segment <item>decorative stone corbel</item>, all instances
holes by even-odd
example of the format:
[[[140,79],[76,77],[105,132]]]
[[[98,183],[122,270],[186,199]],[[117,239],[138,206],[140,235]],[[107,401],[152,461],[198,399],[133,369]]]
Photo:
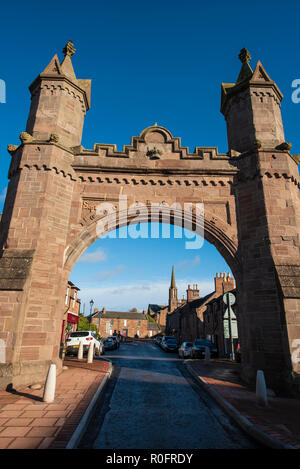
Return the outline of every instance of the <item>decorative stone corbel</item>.
[[[33,136],[26,132],[22,132],[19,137],[22,143],[22,144],[31,142],[35,140]]]
[[[146,155],[151,159],[160,159],[160,157],[163,153],[162,150],[158,149],[155,147],[151,148],[153,149],[148,149]]]
[[[16,145],[9,145],[7,146],[7,150],[12,156],[17,149],[19,147]]]
[[[238,157],[242,154],[241,153],[235,150],[231,149],[230,150],[228,153],[228,156],[231,157]]]
[[[260,149],[262,146],[262,142],[260,140],[256,139],[254,142],[253,147],[255,150]]]
[[[298,164],[300,163],[300,154],[295,154],[297,155],[291,155],[295,162]]]
[[[292,144],[289,142],[284,142],[274,148],[278,149],[276,150],[285,151],[290,151],[292,147]]]
[[[57,143],[59,140],[59,135],[55,133],[51,133],[49,140],[50,143]]]

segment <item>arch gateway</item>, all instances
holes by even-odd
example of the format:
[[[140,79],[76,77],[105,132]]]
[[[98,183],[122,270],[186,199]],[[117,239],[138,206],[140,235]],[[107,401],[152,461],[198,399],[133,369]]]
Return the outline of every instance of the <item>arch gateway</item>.
[[[65,287],[70,273],[79,256],[97,239],[97,205],[103,201],[113,203],[117,214],[115,228],[129,222],[119,204],[119,194],[128,197],[128,205],[137,202],[146,204],[166,202],[170,205],[176,202],[182,205],[186,202],[204,204],[204,237],[216,247],[226,260],[236,279],[240,317],[240,337],[242,353],[242,375],[248,383],[255,379],[257,369],[264,370],[268,386],[278,391],[289,391],[299,376],[300,367],[297,348],[300,342],[300,212],[298,158],[290,153],[291,145],[285,142],[280,106],[282,98],[280,90],[259,61],[253,72],[249,64],[250,56],[245,48],[239,55],[242,65],[237,82],[221,85],[221,111],[226,119],[229,151],[220,155],[216,147],[197,147],[192,154],[169,130],[156,124],[145,129],[119,152],[113,144],[95,144],[93,149],[85,149],[81,145],[84,117],[90,106],[90,80],[77,79],[72,65],[73,45],[70,40],[63,50],[64,58],[61,63],[56,55],[29,88],[32,98],[26,129],[20,136],[21,144],[7,146],[11,157],[8,189],[1,222],[0,249],[0,337],[6,343],[6,362],[0,364],[0,386],[2,390],[11,385],[29,384],[44,379],[50,363],[56,363],[59,371],[62,365],[59,356],[60,337],[64,306]],[[180,224],[181,213],[173,214],[171,222]],[[191,212],[191,219],[194,225],[198,223]]]

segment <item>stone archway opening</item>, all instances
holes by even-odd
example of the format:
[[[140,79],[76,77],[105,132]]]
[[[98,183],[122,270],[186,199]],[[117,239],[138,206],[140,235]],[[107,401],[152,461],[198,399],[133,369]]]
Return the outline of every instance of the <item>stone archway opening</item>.
[[[90,315],[89,306],[90,299],[96,300],[94,305],[97,309],[95,324],[100,329],[100,320],[99,311],[105,307],[105,313],[120,311],[127,312],[129,308],[137,306],[135,298],[139,299],[141,285],[147,291],[142,294],[149,299],[138,305],[140,311],[147,310],[149,303],[165,304],[166,306],[159,316],[159,324],[164,332],[167,324],[166,311],[168,301],[169,279],[171,264],[175,263],[176,278],[178,282],[177,262],[170,253],[167,265],[165,259],[155,257],[155,252],[158,246],[164,246],[163,252],[168,247],[167,243],[177,244],[180,251],[180,257],[192,266],[191,259],[195,260],[200,257],[202,261],[197,260],[197,266],[193,277],[189,269],[185,272],[189,280],[176,283],[176,301],[172,300],[172,307],[169,312],[174,313],[182,303],[181,296],[189,300],[188,308],[191,308],[191,318],[187,317],[186,310],[182,327],[182,334],[178,329],[176,334],[180,343],[184,340],[191,340],[191,334],[194,339],[208,335],[216,343],[216,336],[221,336],[222,324],[221,314],[222,302],[219,306],[218,317],[218,323],[213,332],[208,329],[204,335],[204,313],[207,301],[222,297],[224,285],[226,290],[235,288],[232,272],[222,255],[215,248],[214,244],[199,239],[201,235],[197,234],[197,242],[193,244],[193,250],[186,249],[185,243],[191,243],[191,236],[187,237],[180,222],[179,212],[177,211],[171,225],[166,221],[159,223],[148,222],[148,219],[134,218],[128,221],[128,226],[137,227],[134,232],[128,233],[127,240],[120,228],[110,232],[106,231],[106,235],[112,233],[111,239],[106,242],[105,236],[97,239],[90,244],[82,255],[77,259],[71,273],[70,280],[76,284],[81,290],[81,312],[83,307],[86,315]],[[133,268],[140,268],[140,276],[135,281],[131,280],[130,297],[131,303],[129,304],[127,294],[129,278],[124,278],[124,270],[118,270],[121,262],[123,269],[128,260],[128,253],[130,253],[129,272]],[[151,259],[146,264],[140,249],[142,245],[145,252],[155,246]],[[122,254],[111,264],[106,254],[110,253],[115,249]],[[155,276],[151,276],[151,285],[146,272],[152,269],[154,264],[157,271],[157,283]],[[153,231],[156,235],[160,230],[159,245],[155,242],[151,244],[151,235]],[[223,337],[220,343],[221,356],[229,353],[224,344]],[[198,291],[190,294],[188,282],[194,285],[196,281]],[[66,263],[73,264],[75,252],[80,252],[75,250],[73,255],[69,249],[70,257],[66,259]],[[166,273],[163,295],[161,289],[162,271]],[[228,272],[228,285],[226,276],[222,281],[223,273],[216,274],[215,268],[219,271]],[[105,317],[101,321],[101,333],[107,333],[103,330]],[[211,268],[209,264],[210,260],[207,251],[209,251],[214,268]],[[178,227],[177,236],[173,238],[174,233],[172,229]],[[112,272],[119,274],[113,279],[109,278]],[[106,217],[106,222],[112,229],[116,224],[112,225]],[[193,310],[191,300],[197,307],[197,312]],[[199,308],[201,297],[206,301]],[[207,267],[204,270],[202,252],[205,258],[204,262]],[[85,258],[86,264],[82,263],[81,257]],[[100,262],[95,262],[100,253]],[[116,291],[119,291],[119,298],[116,297]],[[93,252],[96,257],[93,263]],[[153,225],[157,225],[154,230],[152,230]],[[161,296],[159,302],[157,295]],[[134,235],[130,242],[131,234]],[[159,240],[155,235],[155,241]],[[89,276],[89,282],[85,277]],[[194,230],[191,234],[196,235]],[[229,280],[229,269],[231,274]],[[102,271],[107,275],[102,275]]]

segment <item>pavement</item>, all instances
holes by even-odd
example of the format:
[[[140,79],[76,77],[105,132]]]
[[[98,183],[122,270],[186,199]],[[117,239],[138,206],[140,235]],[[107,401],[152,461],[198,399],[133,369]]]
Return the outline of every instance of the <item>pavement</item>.
[[[19,387],[9,392],[0,390],[0,449],[53,449],[72,448],[80,436],[80,430],[84,429],[92,410],[95,395],[97,396],[104,386],[111,372],[111,362],[101,358],[94,360],[92,364],[87,364],[86,357],[81,360],[68,357],[64,362],[65,369],[56,377],[56,389],[54,402],[50,404],[43,402],[43,391],[44,383],[33,383],[42,385],[40,389],[33,389],[29,387]]]
[[[87,364],[86,359],[68,358],[64,362],[65,369],[57,376],[55,402],[48,404],[43,402],[43,383],[34,383],[42,385],[40,389],[33,389],[29,387],[19,387],[11,391],[0,391],[0,449],[58,449],[75,447],[87,424],[92,413],[93,406],[110,376],[112,368],[111,362],[102,358],[94,360],[92,364]],[[186,360],[185,363],[189,372],[196,378],[198,382],[245,432],[261,443],[272,448],[300,449],[300,400],[296,398],[287,398],[277,397],[270,391],[268,398],[268,405],[264,407],[256,402],[255,390],[247,388],[239,378],[240,365],[226,360],[211,360],[208,365],[202,360]]]
[[[240,368],[240,364],[226,360],[212,360],[207,364],[201,360],[186,360],[185,363],[191,374],[196,378],[199,383],[240,426],[247,433],[263,444],[271,448],[294,449],[300,449],[300,400],[296,398],[288,398],[276,397],[272,391],[268,390],[268,402],[267,406],[262,406],[257,403],[256,398],[255,390],[245,386],[239,376]]]
[[[115,450],[132,450],[134,455],[139,450],[171,450],[176,452],[185,450],[217,449],[256,449],[260,447],[236,425],[210,396],[197,385],[186,370],[182,360],[178,359],[178,353],[167,353],[152,343],[136,343],[121,344],[120,349],[108,352],[106,356],[112,361],[114,372],[105,392],[105,397],[79,445],[79,449]]]

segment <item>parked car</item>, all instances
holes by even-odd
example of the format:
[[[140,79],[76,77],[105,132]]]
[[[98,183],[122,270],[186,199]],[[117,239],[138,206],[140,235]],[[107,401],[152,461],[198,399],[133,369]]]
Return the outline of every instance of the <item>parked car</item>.
[[[165,351],[170,351],[174,352],[178,350],[178,343],[176,337],[170,336],[164,336],[162,339],[161,344],[161,348]]]
[[[112,337],[108,337],[103,339],[104,349],[105,350],[113,350],[117,348],[116,346],[116,342]]]
[[[184,358],[191,357],[191,351],[193,344],[192,342],[183,342],[179,348],[178,351],[179,358]]]
[[[101,355],[104,348],[102,342],[96,339],[96,333],[93,331],[78,331],[70,333],[69,337],[66,342],[67,347],[66,354],[68,355],[77,354],[78,352],[80,341],[83,341],[83,353],[86,354],[88,350],[90,344],[94,344],[94,355]]]
[[[196,339],[193,343],[193,345],[191,349],[191,358],[204,358],[205,354],[205,349],[207,346],[210,350],[211,357],[216,357],[218,356],[218,352],[216,347],[215,346],[211,341],[203,339]]]
[[[155,339],[155,344],[160,346],[162,340],[162,336],[157,336]]]
[[[105,352],[104,346],[103,339],[99,337],[100,338],[95,339],[99,341],[100,345],[100,355],[103,355]]]

